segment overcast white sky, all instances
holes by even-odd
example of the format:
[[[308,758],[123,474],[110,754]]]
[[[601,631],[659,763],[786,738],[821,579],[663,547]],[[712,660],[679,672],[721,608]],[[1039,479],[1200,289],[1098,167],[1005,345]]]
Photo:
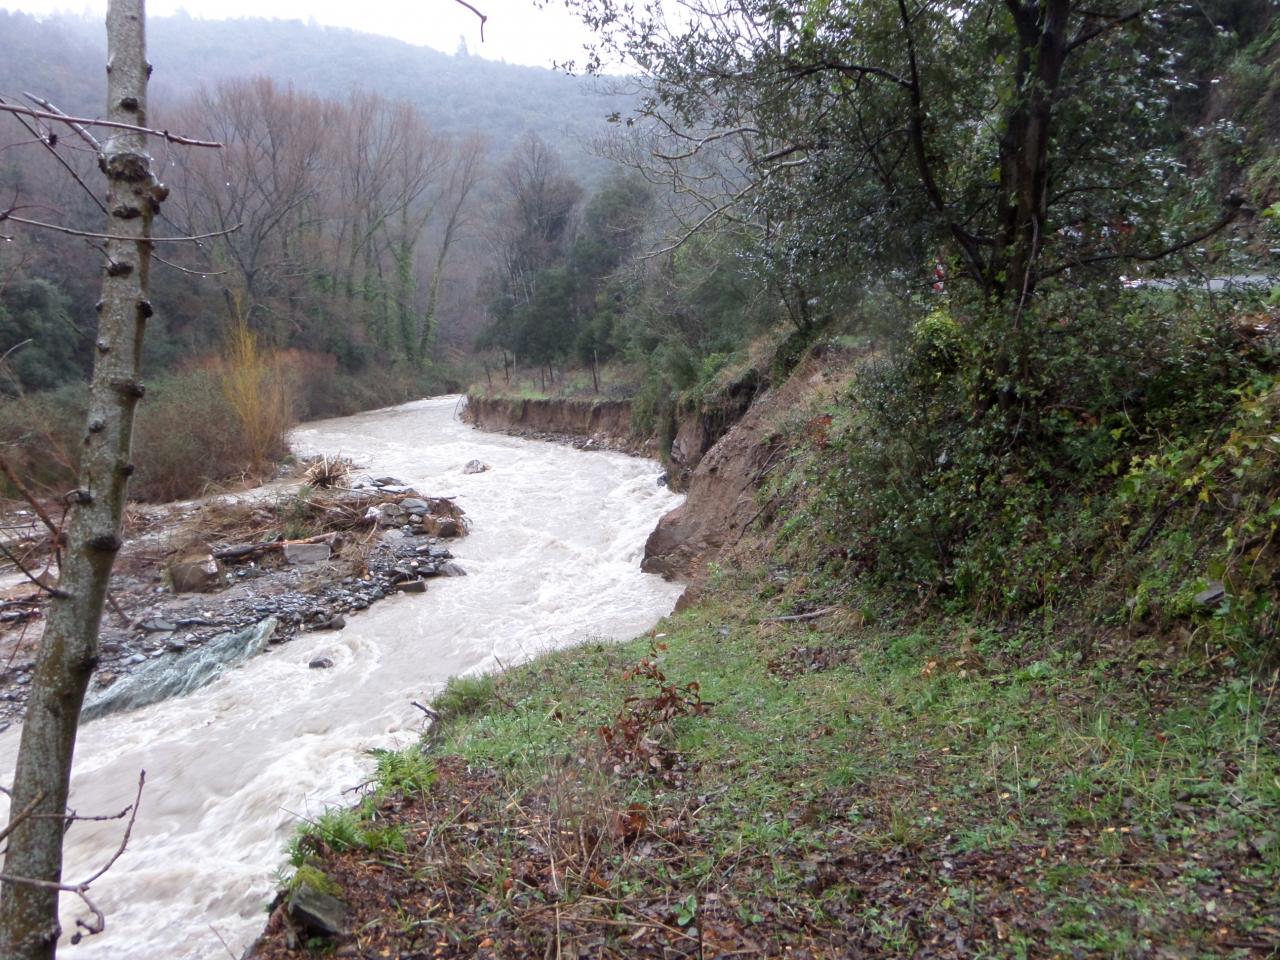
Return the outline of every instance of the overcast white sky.
[[[451,0],[203,0],[148,0],[148,14],[169,15],[183,9],[194,18],[220,19],[250,16],[300,20],[382,34],[451,53],[458,48],[459,37],[465,37],[470,52],[490,59],[548,67],[552,61],[583,60],[582,45],[591,35],[574,16],[565,11],[559,0],[552,0],[546,9],[538,9],[533,0],[472,0],[474,6],[488,16],[481,44],[478,17]],[[105,15],[106,0],[0,0],[0,8],[43,14],[60,11]]]

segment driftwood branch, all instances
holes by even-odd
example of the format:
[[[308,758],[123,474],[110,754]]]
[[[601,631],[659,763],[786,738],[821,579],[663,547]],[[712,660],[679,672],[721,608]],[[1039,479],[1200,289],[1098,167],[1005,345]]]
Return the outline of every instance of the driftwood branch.
[[[218,560],[237,561],[257,556],[261,554],[284,549],[287,545],[296,544],[332,543],[337,535],[336,531],[306,538],[293,540],[276,540],[234,545],[218,550],[212,551],[211,555]]]

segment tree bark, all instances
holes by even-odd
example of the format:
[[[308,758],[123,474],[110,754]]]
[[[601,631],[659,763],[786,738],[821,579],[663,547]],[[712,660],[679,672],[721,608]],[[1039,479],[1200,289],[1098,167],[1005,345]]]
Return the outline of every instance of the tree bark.
[[[132,473],[130,446],[134,410],[143,393],[140,365],[144,326],[153,309],[147,299],[151,223],[159,194],[143,134],[116,129],[103,145],[99,163],[109,181],[106,253],[94,367],[78,489],[73,491],[64,560],[36,664],[14,781],[10,815],[16,822],[5,860],[5,877],[61,883],[64,821],[75,740],[85,691],[97,662],[98,630],[113,562],[118,551],[128,476]],[[107,119],[141,126],[146,124],[146,92],[149,69],[145,51],[144,0],[110,0],[107,15],[108,61]],[[9,880],[0,885],[0,955],[8,960],[41,960],[54,957],[60,932],[57,889]],[[15,814],[33,804],[34,816],[23,819]]]

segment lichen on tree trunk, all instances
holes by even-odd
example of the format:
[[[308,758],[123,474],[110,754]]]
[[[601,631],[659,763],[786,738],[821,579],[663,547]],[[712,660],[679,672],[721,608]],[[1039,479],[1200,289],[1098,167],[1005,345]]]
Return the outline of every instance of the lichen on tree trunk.
[[[8,960],[32,960],[54,956],[61,931],[57,911],[67,793],[81,705],[97,660],[97,636],[110,575],[119,544],[128,477],[133,472],[130,450],[134,410],[143,393],[140,366],[144,327],[152,309],[147,297],[151,223],[159,201],[144,133],[113,128],[102,146],[100,165],[107,179],[109,213],[93,377],[77,488],[69,497],[70,514],[56,594],[52,600],[32,682],[11,799],[11,818],[30,808],[34,814],[16,824],[9,840],[0,895],[0,955]],[[107,120],[140,126],[146,124],[146,89],[150,68],[146,60],[144,0],[110,0],[107,16],[108,58]]]

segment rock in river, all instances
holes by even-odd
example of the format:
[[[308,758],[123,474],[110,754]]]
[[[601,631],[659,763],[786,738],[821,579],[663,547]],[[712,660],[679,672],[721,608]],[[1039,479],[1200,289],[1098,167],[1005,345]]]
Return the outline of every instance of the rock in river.
[[[222,564],[212,556],[212,552],[206,549],[181,556],[170,564],[168,572],[174,591],[178,593],[207,592],[218,589],[224,582]]]
[[[90,695],[80,716],[86,721],[124,710],[132,709],[189,693],[206,685],[223,673],[227,666],[247,659],[264,649],[279,623],[273,616],[244,629],[216,637],[200,647],[172,656],[159,658],[112,684],[108,689]]]

